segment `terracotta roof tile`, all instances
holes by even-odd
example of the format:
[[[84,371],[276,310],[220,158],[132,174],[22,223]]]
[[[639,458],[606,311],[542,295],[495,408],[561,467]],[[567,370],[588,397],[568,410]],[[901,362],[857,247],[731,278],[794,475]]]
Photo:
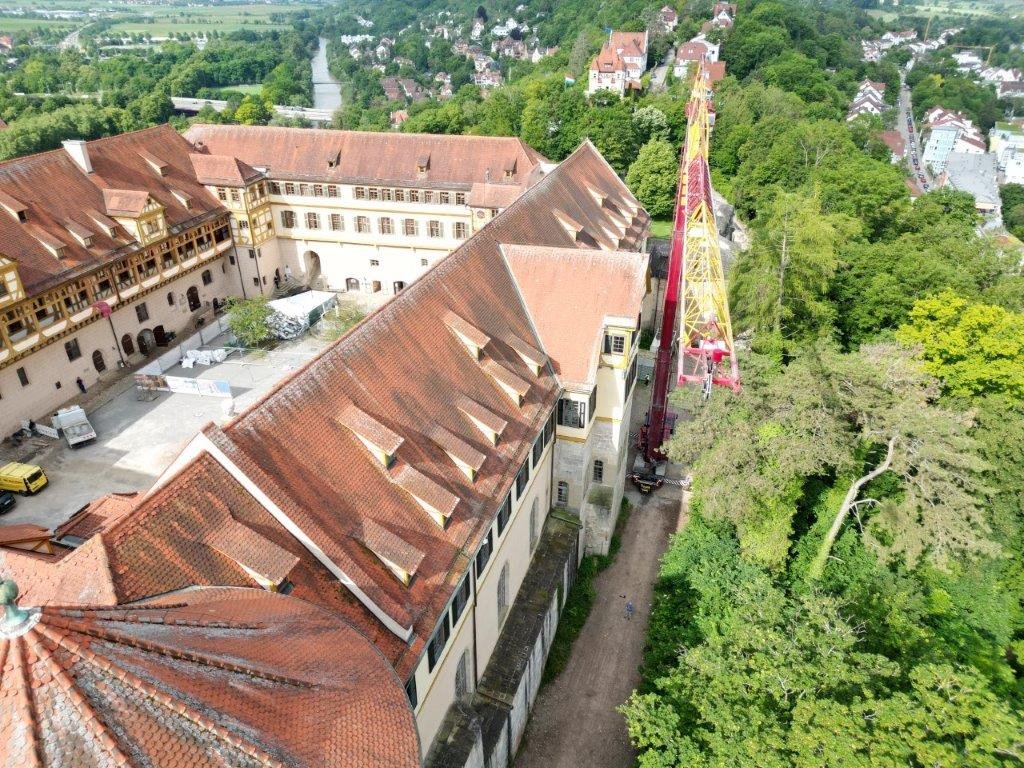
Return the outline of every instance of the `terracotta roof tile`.
[[[504,209],[522,193],[523,188],[518,185],[491,183],[474,183],[471,188],[468,197],[468,204],[472,207],[490,209]]]
[[[558,375],[566,384],[591,385],[595,384],[606,316],[634,319],[639,315],[646,290],[647,257],[631,252],[613,252],[516,245],[507,245],[502,248]],[[570,281],[574,290],[567,292],[558,289]]]
[[[360,540],[375,554],[390,561],[411,575],[415,574],[424,557],[424,553],[409,544],[399,536],[372,519],[362,520]]]
[[[29,609],[26,623],[0,627],[0,751],[7,765],[90,768],[135,765],[260,768],[266,766],[325,767],[419,766],[419,745],[413,718],[403,687],[387,663],[366,639],[337,617],[301,601],[260,591],[216,588],[155,600],[127,608]]]
[[[440,425],[433,425],[428,432],[429,437],[448,453],[473,470],[478,471],[482,466],[486,458],[485,454]]]
[[[358,436],[368,441],[389,455],[394,455],[403,442],[403,438],[357,407],[352,403],[347,403],[341,410],[338,416],[338,423],[349,428]]]
[[[138,491],[129,493],[111,493],[92,501],[81,508],[61,525],[54,529],[54,539],[59,540],[65,537],[73,537],[84,542],[96,533],[107,528],[133,509],[139,497]]]
[[[458,315],[453,312],[449,311],[444,314],[444,323],[451,329],[459,335],[463,337],[481,350],[489,343],[490,337]]]
[[[225,556],[230,558],[247,570],[257,574],[272,585],[277,585],[284,581],[298,561],[298,558],[232,518],[224,521],[208,540],[211,547]]]
[[[263,175],[246,163],[232,156],[203,154],[193,152],[189,155],[197,180],[204,184],[233,187],[240,187],[259,178]]]
[[[161,204],[169,227],[187,224],[222,208],[197,181],[187,155],[193,148],[167,124],[135,132],[87,142],[87,147],[94,172],[85,174],[62,148],[0,163],[0,205],[7,199],[18,199],[17,206],[26,213],[27,221],[60,241],[67,237],[66,254],[59,260],[14,216],[0,215],[0,237],[5,255],[17,261],[20,280],[30,295],[114,260],[117,251],[133,243],[104,213],[112,191],[117,210],[134,215],[144,203],[142,189]],[[92,247],[87,248],[66,233],[65,221],[83,219],[83,214],[103,228],[94,234]],[[164,175],[156,174],[139,152],[147,151],[167,161]],[[171,193],[172,188],[186,192],[193,200],[188,209]],[[116,227],[116,240],[109,236],[110,227]],[[127,190],[127,197],[115,193]]]
[[[470,190],[473,183],[503,178],[502,167],[512,159],[517,163],[517,180],[525,180],[543,158],[518,138],[400,133],[388,132],[381,133],[263,126],[240,126],[193,124],[184,135],[200,151],[235,157],[251,166],[267,167],[267,175],[276,179],[405,184],[417,186],[422,184],[417,168],[417,163],[427,158],[431,185]]]
[[[104,188],[102,192],[106,213],[111,216],[137,216],[142,213],[149,200],[149,193],[145,190],[116,189]]]

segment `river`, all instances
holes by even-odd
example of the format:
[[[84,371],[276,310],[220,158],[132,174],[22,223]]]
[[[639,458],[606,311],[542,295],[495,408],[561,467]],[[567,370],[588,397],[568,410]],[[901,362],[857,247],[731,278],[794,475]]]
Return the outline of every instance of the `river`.
[[[327,39],[320,37],[318,50],[312,61],[312,77],[314,108],[334,110],[341,106],[340,84],[329,72],[327,61]]]

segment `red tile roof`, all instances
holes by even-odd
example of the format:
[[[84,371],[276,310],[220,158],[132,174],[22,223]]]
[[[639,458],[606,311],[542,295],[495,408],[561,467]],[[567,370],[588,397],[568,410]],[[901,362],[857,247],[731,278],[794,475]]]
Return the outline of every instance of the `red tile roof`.
[[[543,158],[518,138],[398,133],[390,132],[381,133],[261,126],[241,126],[194,124],[184,135],[202,152],[235,157],[251,166],[267,168],[271,178],[358,183],[387,183],[467,189],[474,183],[503,178],[502,166],[510,160],[517,163],[516,182],[523,183]],[[424,155],[431,157],[426,180],[419,178],[415,160]]]
[[[885,131],[880,134],[881,140],[887,145],[893,154],[900,156],[905,155],[906,142],[902,135],[897,131]]]
[[[5,255],[17,261],[19,276],[29,296],[110,262],[123,256],[124,249],[132,250],[132,241],[120,227],[114,239],[103,229],[96,228],[88,248],[68,233],[65,223],[69,218],[84,223],[95,213],[106,211],[108,201],[131,216],[136,214],[148,194],[163,206],[168,226],[183,225],[222,209],[197,180],[188,158],[191,146],[168,124],[86,143],[94,171],[86,175],[62,148],[0,163],[0,191],[16,199],[27,214],[26,224],[0,209],[0,241]],[[32,232],[39,230],[66,248],[62,259],[57,259]],[[168,160],[162,176],[138,152],[148,151]],[[186,209],[173,193],[176,188],[192,197],[191,207]]]
[[[419,765],[419,744],[412,713],[399,679],[370,643],[337,617],[302,601],[260,591],[214,588],[158,599],[128,608],[30,609],[25,623],[0,625],[0,749],[5,765],[88,768],[139,764],[196,768],[279,766],[342,768],[351,766],[412,768]]]
[[[602,346],[605,317],[623,317],[631,326],[640,313],[642,300],[646,292],[647,257],[633,252],[615,252],[516,245],[505,245],[502,249],[547,351],[563,384],[587,387],[596,384],[597,367]],[[567,282],[573,286],[572,291],[560,290]]]
[[[129,493],[111,493],[92,501],[81,508],[61,525],[54,529],[53,538],[59,540],[66,537],[73,537],[85,541],[98,532],[107,528],[133,509],[139,497],[138,491]]]
[[[610,47],[624,58],[632,58],[645,56],[647,49],[647,33],[637,32],[614,31],[610,33],[609,40]]]
[[[202,184],[232,187],[240,187],[262,176],[260,172],[235,157],[224,155],[201,154],[193,152],[189,156],[197,178]]]

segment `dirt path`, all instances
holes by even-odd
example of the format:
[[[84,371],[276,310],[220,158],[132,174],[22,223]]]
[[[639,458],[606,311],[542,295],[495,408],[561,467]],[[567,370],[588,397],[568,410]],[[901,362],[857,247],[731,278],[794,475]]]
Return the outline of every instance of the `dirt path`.
[[[627,737],[624,720],[615,708],[626,700],[637,683],[650,608],[653,582],[670,533],[675,529],[679,512],[679,489],[668,486],[643,500],[633,511],[624,531],[622,545],[615,562],[595,579],[597,597],[592,612],[574,646],[567,667],[557,679],[540,691],[516,763],[516,768],[623,768],[634,765],[635,755]],[[626,600],[633,601],[637,611],[632,620],[625,619]]]

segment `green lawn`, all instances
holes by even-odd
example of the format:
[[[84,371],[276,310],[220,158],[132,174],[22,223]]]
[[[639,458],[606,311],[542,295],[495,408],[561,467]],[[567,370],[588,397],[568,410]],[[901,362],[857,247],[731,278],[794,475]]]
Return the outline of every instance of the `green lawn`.
[[[0,17],[0,33],[4,33],[19,32],[38,28],[51,29],[58,29],[70,31],[85,22],[76,22],[65,20],[54,20],[33,18],[11,17]]]
[[[651,222],[650,236],[658,238],[669,238],[671,235],[673,221],[665,219],[656,219]]]

